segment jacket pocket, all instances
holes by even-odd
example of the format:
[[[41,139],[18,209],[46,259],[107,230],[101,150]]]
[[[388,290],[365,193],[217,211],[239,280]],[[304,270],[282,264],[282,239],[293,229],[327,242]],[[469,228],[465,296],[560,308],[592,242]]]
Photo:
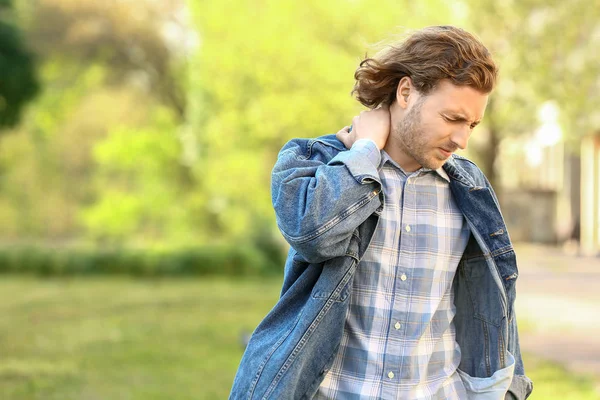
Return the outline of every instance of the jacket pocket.
[[[505,290],[498,286],[491,273],[485,256],[481,256],[464,261],[459,271],[460,276],[464,279],[465,284],[473,310],[473,317],[489,323],[499,328],[504,317],[504,311],[501,290]]]

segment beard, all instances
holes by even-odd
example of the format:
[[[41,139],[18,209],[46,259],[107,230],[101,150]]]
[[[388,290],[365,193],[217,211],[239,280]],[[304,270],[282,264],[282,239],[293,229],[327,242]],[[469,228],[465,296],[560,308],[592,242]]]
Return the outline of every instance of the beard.
[[[397,123],[392,132],[401,151],[415,160],[422,167],[434,170],[439,168],[446,162],[447,158],[444,158],[437,150],[438,147],[455,150],[456,146],[452,143],[436,146],[430,142],[425,133],[421,118],[421,110],[424,98],[419,101],[411,110],[409,110],[402,120]]]

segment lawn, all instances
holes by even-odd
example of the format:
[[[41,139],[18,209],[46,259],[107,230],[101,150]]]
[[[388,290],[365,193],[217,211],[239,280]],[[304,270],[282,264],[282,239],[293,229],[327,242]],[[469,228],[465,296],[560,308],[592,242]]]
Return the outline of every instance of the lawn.
[[[281,279],[274,278],[245,280],[199,279],[137,280],[121,278],[89,278],[40,280],[31,278],[4,276],[0,284],[0,399],[23,399],[65,400],[74,399],[146,400],[161,399],[226,399],[243,349],[241,343],[244,332],[250,332],[277,299]],[[592,380],[569,374],[557,366],[526,355],[527,372],[535,382],[536,392],[532,399],[553,400],[597,399]]]

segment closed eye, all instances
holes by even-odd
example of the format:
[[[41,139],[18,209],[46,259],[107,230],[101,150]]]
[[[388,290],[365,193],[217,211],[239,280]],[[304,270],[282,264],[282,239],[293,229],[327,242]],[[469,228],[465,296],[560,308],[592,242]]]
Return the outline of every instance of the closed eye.
[[[449,122],[454,123],[464,123],[468,122],[466,119],[462,118],[451,118],[444,116],[443,117],[444,119]],[[469,126],[471,130],[475,128],[479,123],[479,121],[473,123]]]

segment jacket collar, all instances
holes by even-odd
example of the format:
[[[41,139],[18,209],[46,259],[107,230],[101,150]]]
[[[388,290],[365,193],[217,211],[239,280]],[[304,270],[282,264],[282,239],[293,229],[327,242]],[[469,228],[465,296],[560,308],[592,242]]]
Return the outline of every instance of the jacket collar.
[[[457,159],[466,160],[458,155],[453,154],[442,167],[446,172],[451,179],[461,182],[464,185],[470,187],[474,187],[478,186],[473,179],[471,174],[470,174],[456,161]]]

